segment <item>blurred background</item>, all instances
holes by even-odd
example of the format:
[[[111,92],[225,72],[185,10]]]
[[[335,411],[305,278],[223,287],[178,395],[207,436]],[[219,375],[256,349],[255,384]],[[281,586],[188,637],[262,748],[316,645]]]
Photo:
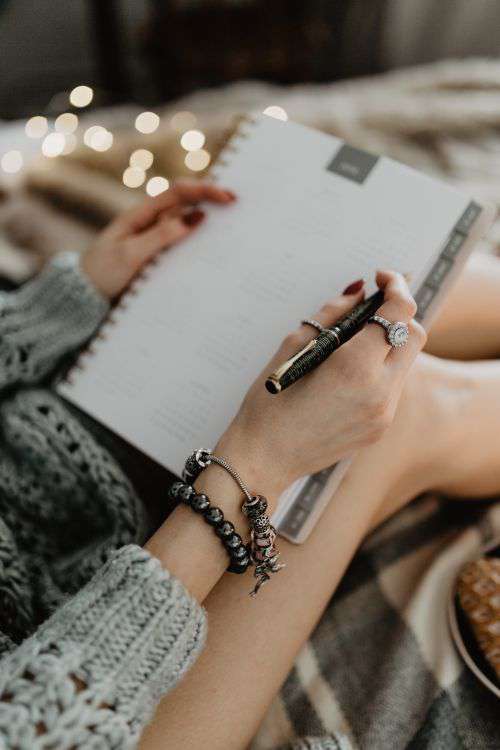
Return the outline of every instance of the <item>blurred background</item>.
[[[119,210],[167,188],[175,176],[204,174],[240,116],[249,111],[296,120],[333,133],[369,150],[385,153],[458,184],[478,199],[499,202],[500,152],[500,72],[499,49],[500,4],[485,0],[351,0],[141,0],[0,0],[0,277],[15,284],[32,274],[53,252],[70,247],[83,250],[97,230]],[[487,242],[496,250],[499,231],[496,224]]]

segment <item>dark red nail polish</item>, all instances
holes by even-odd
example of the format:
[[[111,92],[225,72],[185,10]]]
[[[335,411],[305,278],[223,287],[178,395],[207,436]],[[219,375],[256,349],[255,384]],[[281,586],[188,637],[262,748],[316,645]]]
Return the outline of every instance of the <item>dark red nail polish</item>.
[[[237,198],[236,194],[233,191],[229,190],[225,190],[227,196],[233,201],[235,201]]]
[[[352,295],[358,293],[362,288],[364,284],[364,280],[363,279],[359,279],[346,287],[343,292],[344,295]]]
[[[206,215],[204,211],[199,209],[196,209],[185,215],[182,218],[184,223],[189,227],[193,227],[199,224],[203,220]]]

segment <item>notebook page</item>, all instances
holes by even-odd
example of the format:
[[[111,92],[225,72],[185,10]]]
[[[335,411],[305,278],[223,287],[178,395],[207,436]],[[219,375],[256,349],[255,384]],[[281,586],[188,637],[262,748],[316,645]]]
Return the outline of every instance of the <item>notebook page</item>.
[[[179,473],[188,454],[196,447],[212,447],[235,413],[247,389],[286,334],[357,277],[372,279],[376,268],[390,267],[413,274],[413,287],[418,288],[449,233],[466,208],[469,200],[457,191],[386,158],[376,159],[362,183],[331,170],[342,141],[295,124],[263,117],[247,127],[247,137],[237,138],[228,165],[217,167],[218,182],[238,193],[237,203],[227,207],[207,207],[208,218],[187,241],[163,254],[136,295],[128,297],[126,309],[115,313],[116,324],[111,327],[106,341],[96,343],[96,351],[68,383],[59,384],[62,394],[163,465]]]

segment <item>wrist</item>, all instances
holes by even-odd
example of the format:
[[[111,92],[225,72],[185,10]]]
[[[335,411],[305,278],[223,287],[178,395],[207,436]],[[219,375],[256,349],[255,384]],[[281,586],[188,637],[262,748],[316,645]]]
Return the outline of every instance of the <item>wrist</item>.
[[[286,488],[287,484],[282,482],[282,474],[277,468],[272,456],[259,446],[253,445],[246,434],[242,433],[237,427],[231,426],[220,439],[213,450],[214,455],[224,458],[238,473],[251,494],[265,496],[268,501],[270,514],[275,510],[280,495]],[[213,470],[224,471],[215,466]],[[236,488],[236,483],[231,479]]]

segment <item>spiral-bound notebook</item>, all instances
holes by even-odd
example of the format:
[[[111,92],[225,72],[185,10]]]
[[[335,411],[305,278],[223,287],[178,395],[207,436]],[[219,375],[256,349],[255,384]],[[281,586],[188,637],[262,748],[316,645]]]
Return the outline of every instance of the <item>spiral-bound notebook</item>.
[[[165,467],[179,474],[187,455],[196,447],[212,447],[235,413],[246,390],[274,352],[283,336],[354,279],[372,279],[377,268],[394,268],[410,274],[422,321],[427,321],[489,220],[489,213],[452,188],[385,157],[376,156],[349,146],[336,138],[293,123],[262,116],[244,119],[212,170],[213,179],[237,192],[238,202],[225,208],[207,206],[208,218],[190,238],[162,255],[133,285],[59,389],[63,395]],[[296,483],[283,497],[274,520],[282,534],[295,541],[304,540],[346,468],[343,463]]]

